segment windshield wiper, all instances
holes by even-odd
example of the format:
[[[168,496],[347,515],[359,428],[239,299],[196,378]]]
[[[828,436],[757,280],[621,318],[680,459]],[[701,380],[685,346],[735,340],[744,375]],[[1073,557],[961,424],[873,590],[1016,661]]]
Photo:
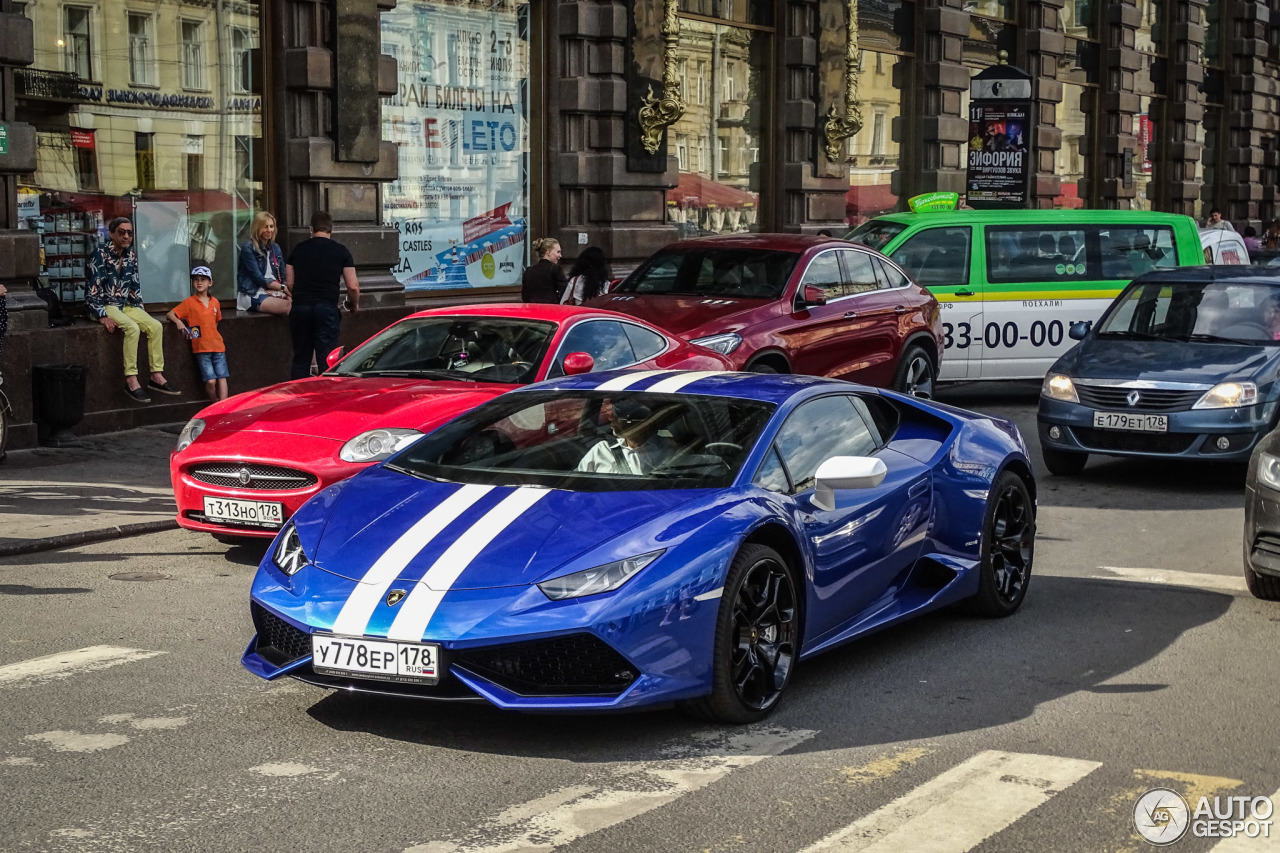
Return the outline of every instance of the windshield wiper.
[[[1097,332],[1097,337],[1120,337],[1138,340],[1172,340],[1161,336],[1141,332],[1126,330],[1108,330]]]
[[[388,369],[382,370],[372,370],[362,371],[357,374],[362,377],[397,377],[450,380],[476,382],[476,378],[459,372],[443,370]]]
[[[1268,342],[1261,340],[1248,340],[1222,336],[1205,333],[1195,333],[1189,335],[1177,337],[1178,341],[1224,343],[1254,346],[1263,344]]]

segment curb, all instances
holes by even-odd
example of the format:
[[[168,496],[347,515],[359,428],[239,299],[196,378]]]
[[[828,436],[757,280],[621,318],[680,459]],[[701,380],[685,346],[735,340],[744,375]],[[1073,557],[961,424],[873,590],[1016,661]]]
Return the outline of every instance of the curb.
[[[37,539],[21,540],[9,543],[0,543],[0,558],[53,550],[175,529],[179,526],[174,518],[127,524],[102,529],[82,531]]]

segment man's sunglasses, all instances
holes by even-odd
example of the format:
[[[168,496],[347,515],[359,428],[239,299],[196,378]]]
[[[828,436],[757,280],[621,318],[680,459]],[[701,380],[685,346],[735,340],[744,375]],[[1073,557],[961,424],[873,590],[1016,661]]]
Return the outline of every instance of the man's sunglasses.
[[[123,235],[130,235],[130,236],[134,233],[132,229],[117,228],[116,233]]]

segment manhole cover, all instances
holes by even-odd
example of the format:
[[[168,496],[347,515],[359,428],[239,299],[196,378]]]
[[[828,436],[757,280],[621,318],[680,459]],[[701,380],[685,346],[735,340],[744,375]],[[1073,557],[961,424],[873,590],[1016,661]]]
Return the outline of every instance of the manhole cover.
[[[109,575],[109,579],[123,581],[158,581],[170,579],[170,575],[156,572],[126,572]]]

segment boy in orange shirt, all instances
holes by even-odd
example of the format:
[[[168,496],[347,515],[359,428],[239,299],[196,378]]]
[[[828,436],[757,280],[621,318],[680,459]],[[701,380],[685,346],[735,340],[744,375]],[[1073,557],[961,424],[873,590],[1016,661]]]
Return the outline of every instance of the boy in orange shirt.
[[[215,403],[228,397],[227,381],[229,377],[225,353],[225,345],[216,325],[222,317],[218,301],[209,294],[212,282],[210,269],[206,266],[196,266],[191,273],[191,286],[195,293],[170,311],[167,316],[190,341],[210,401]]]

